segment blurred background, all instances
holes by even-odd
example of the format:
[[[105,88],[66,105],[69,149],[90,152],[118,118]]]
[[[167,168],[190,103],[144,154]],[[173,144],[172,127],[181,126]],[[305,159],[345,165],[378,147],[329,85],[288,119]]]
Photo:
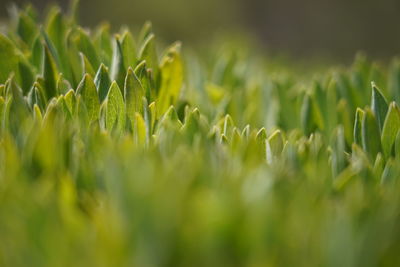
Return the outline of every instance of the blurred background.
[[[251,0],[144,0],[140,1],[130,0],[81,0],[80,7],[80,20],[83,25],[92,26],[106,20],[111,22],[112,26],[116,29],[123,23],[134,28],[141,26],[145,20],[152,20],[156,34],[167,41],[179,39],[192,45],[201,44],[222,35],[233,35],[254,40],[271,53],[281,53],[297,59],[325,58],[332,61],[345,62],[352,61],[356,52],[361,50],[367,53],[371,58],[383,60],[399,54],[400,46],[400,0]],[[30,0],[37,8],[43,9],[51,3],[57,3],[65,8],[69,5],[69,0]],[[14,0],[0,0],[0,15],[3,20],[7,15],[7,7],[13,2],[22,5],[28,1]]]

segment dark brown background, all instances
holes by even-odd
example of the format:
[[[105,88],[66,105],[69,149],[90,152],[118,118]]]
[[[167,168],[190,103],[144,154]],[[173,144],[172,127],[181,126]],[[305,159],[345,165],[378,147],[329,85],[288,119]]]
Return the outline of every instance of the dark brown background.
[[[181,39],[185,42],[198,43],[207,41],[218,33],[228,33],[243,32],[256,37],[268,51],[280,51],[297,58],[324,57],[343,62],[351,60],[357,51],[362,50],[368,53],[371,57],[384,59],[400,53],[400,0],[263,0],[144,0],[140,1],[122,0],[82,0],[80,14],[81,23],[91,26],[101,21],[108,20],[114,25],[126,24],[131,25],[140,25],[146,20],[152,20],[157,33],[167,40]],[[57,1],[33,0],[34,5],[42,10],[50,2],[58,2],[65,8],[69,1]],[[4,18],[7,13],[8,0],[0,0],[0,16]],[[21,5],[24,1],[16,0],[17,4]]]

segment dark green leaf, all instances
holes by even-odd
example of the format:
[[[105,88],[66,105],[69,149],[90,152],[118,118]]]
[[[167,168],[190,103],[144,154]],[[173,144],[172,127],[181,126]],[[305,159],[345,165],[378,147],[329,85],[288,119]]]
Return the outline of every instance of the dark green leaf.
[[[372,82],[372,91],[371,104],[371,108],[375,116],[378,123],[379,129],[381,132],[383,127],[383,126],[386,115],[388,109],[388,105],[386,100],[382,93],[381,92],[376,86],[374,82]]]

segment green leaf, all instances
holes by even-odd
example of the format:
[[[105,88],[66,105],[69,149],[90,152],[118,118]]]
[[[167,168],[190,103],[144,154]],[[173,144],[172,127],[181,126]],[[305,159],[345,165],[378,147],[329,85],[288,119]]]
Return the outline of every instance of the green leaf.
[[[382,93],[381,92],[376,86],[374,82],[372,82],[372,88],[371,107],[373,112],[375,116],[378,123],[379,129],[379,131],[382,131],[383,126],[386,115],[388,109],[388,105],[386,100]]]
[[[58,78],[57,85],[57,92],[60,94],[64,94],[68,92],[72,87],[68,80],[63,77],[65,76],[61,73]]]
[[[151,69],[151,70],[154,74],[154,77],[157,77],[158,71],[158,60],[155,43],[155,36],[154,34],[150,34],[146,39],[143,44],[139,52],[138,56],[139,60],[145,60],[146,62],[147,67]]]
[[[176,43],[168,49],[166,54],[163,58],[160,66],[161,72],[161,86],[159,92],[157,101],[158,107],[158,118],[167,110],[170,105],[175,105],[179,95],[181,89],[183,84],[183,66],[180,54],[180,43]]]
[[[23,12],[20,12],[17,24],[17,32],[20,37],[26,44],[30,46],[33,42],[38,33],[38,29],[36,25],[34,20],[28,15],[27,16],[26,12],[22,11]]]
[[[48,36],[54,45],[57,50],[59,54],[64,52],[63,50],[65,46],[65,44],[64,46],[66,26],[64,20],[63,22],[63,17],[59,8],[54,8],[49,13],[49,14],[46,31],[48,35]]]
[[[41,27],[41,29],[40,33],[44,40],[44,44],[42,44],[46,47],[53,58],[53,59],[55,66],[61,69],[61,65],[60,56],[57,50],[47,33]]]
[[[119,86],[123,87],[126,74],[126,66],[124,62],[123,56],[123,52],[120,41],[120,37],[116,35],[113,48],[113,52],[111,70],[111,79],[112,81],[116,81]]]
[[[32,64],[36,69],[36,70],[40,70],[44,67],[42,67],[43,63],[43,49],[44,51],[42,44],[41,39],[38,35],[35,40],[33,42],[30,59],[30,61]]]
[[[134,72],[135,74],[139,79],[145,91],[145,95],[148,100],[151,101],[155,98],[155,91],[153,87],[152,89],[152,84],[151,79],[146,67],[146,61],[142,61],[135,67]]]
[[[100,64],[97,53],[93,44],[87,33],[81,28],[78,28],[75,34],[74,39],[75,44],[78,50],[84,54],[88,59],[94,69],[98,68]]]
[[[13,44],[7,37],[0,33],[0,83],[4,83],[8,78],[11,72],[15,71],[18,63],[18,58],[17,51],[14,45]]]
[[[134,120],[134,116],[136,112],[141,113],[143,108],[142,101],[142,97],[144,97],[145,93],[143,88],[139,79],[131,68],[129,68],[127,74],[125,81],[124,88],[124,95],[126,106],[126,110],[128,118],[133,121]]]
[[[89,74],[85,74],[83,78],[79,84],[77,89],[76,94],[82,96],[83,103],[85,104],[87,110],[89,122],[91,122],[96,121],[99,117],[100,105],[99,100],[99,96],[98,98],[96,87],[92,78]]]
[[[58,72],[56,66],[54,59],[47,45],[44,46],[43,62],[42,66],[43,66],[42,74],[44,81],[45,82],[44,87],[46,94],[48,100],[57,95],[56,89],[57,89]]]
[[[96,36],[94,42],[97,52],[102,63],[106,65],[106,66],[110,66],[113,50],[110,33],[110,25],[107,23],[102,23],[104,24],[100,25],[97,31]]]
[[[174,127],[175,126],[178,128],[182,127],[182,123],[180,121],[177,113],[174,107],[172,106],[169,107],[169,108],[160,120],[160,121],[158,124],[158,126],[165,127],[167,127],[171,125]]]
[[[365,111],[364,117],[362,121],[362,146],[369,156],[371,160],[375,160],[377,153],[381,151],[381,141],[378,124],[374,114],[368,107]]]
[[[19,61],[18,64],[18,79],[24,94],[25,95],[28,93],[34,81],[34,71],[32,67],[29,63],[25,58],[21,56]]]
[[[94,77],[96,73],[95,72],[92,65],[89,61],[87,57],[81,52],[80,53],[81,62],[82,66],[83,74],[84,76],[86,73]]]
[[[44,90],[39,83],[35,82],[28,95],[27,98],[28,103],[31,108],[36,104],[41,110],[45,110],[45,108],[47,105],[47,103]]]
[[[374,178],[379,178],[381,177],[384,170],[385,165],[385,161],[381,153],[378,153],[375,161],[374,164],[372,171]]]
[[[118,134],[122,133],[125,127],[126,113],[123,97],[117,83],[114,81],[112,83],[107,96],[106,103],[106,129],[110,131],[114,131]]]
[[[135,64],[136,60],[136,45],[132,35],[131,34],[127,29],[123,34],[121,38],[121,46],[124,63],[126,67],[132,66]]]
[[[348,103],[345,99],[341,99],[338,104],[337,109],[338,117],[338,121],[343,127],[345,139],[348,145],[350,145],[353,141],[353,125],[351,119],[352,118],[348,115],[352,113],[351,112]]]
[[[354,143],[355,143],[360,146],[362,145],[362,123],[364,115],[364,111],[362,109],[358,108],[357,108],[356,112],[354,125],[353,134]]]
[[[103,64],[101,64],[97,72],[94,80],[96,87],[97,88],[100,102],[101,103],[105,100],[108,93],[108,91],[111,85],[111,81],[109,75],[109,73],[107,67]]]
[[[398,132],[395,139],[395,145],[394,143],[395,149],[395,157],[398,159],[400,159],[400,131],[398,131]]]
[[[381,179],[381,184],[385,185],[389,184],[393,184],[399,177],[399,168],[398,161],[397,163],[394,159],[390,158],[387,162],[383,171]]]
[[[391,102],[389,106],[389,109],[386,116],[383,127],[382,132],[381,138],[382,144],[382,149],[385,157],[388,158],[391,154],[393,145],[395,141],[397,133],[399,132],[400,126],[400,111],[398,107],[395,102]]]

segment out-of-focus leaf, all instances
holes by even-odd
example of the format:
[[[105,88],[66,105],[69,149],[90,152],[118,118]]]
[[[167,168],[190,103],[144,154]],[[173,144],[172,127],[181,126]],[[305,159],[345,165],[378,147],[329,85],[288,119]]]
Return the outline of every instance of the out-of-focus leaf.
[[[258,146],[258,152],[262,157],[263,160],[267,160],[266,144],[267,136],[265,128],[261,128],[257,133],[256,136],[256,138]]]
[[[36,69],[37,70],[42,70],[43,58],[43,52],[44,50],[42,45],[41,40],[39,36],[37,36],[33,42],[31,54],[30,59],[30,61],[32,64]]]
[[[20,37],[26,44],[30,46],[33,42],[38,33],[38,29],[35,23],[35,22],[27,13],[23,11],[21,12],[20,12],[17,24],[17,32]]]
[[[15,71],[18,63],[18,60],[17,49],[7,37],[0,33],[0,83],[4,83],[7,79],[9,76],[11,72]]]
[[[346,161],[344,151],[345,153],[345,139],[343,126],[339,125],[337,129],[334,136],[332,147],[332,160],[331,158],[332,171],[333,177],[336,178],[346,167]]]
[[[46,31],[48,35],[48,36],[57,50],[59,54],[65,52],[62,50],[66,47],[64,45],[65,39],[65,34],[66,28],[64,20],[63,22],[63,17],[59,8],[55,8],[51,10],[48,16],[48,19]]]
[[[373,173],[374,177],[381,177],[385,166],[385,162],[384,158],[381,153],[378,153],[376,159],[374,163],[373,169]]]
[[[95,45],[97,49],[100,60],[104,65],[109,66],[110,66],[111,62],[111,59],[113,51],[111,39],[110,34],[110,25],[106,23],[105,23],[101,25],[100,25],[97,32],[95,39]]]
[[[351,118],[349,115],[351,112],[348,103],[345,99],[343,99],[339,101],[337,108],[339,122],[343,127],[345,139],[348,145],[352,144],[353,138],[353,127],[352,123]]]
[[[266,144],[266,154],[267,162],[271,164],[273,163],[275,159],[281,155],[284,145],[284,139],[281,130],[277,130],[273,133],[272,133],[270,137],[268,137]]]
[[[38,105],[35,104],[33,108],[34,112],[34,116],[35,120],[39,122],[40,123],[42,122],[43,118],[41,111]]]
[[[158,118],[166,111],[170,105],[174,105],[176,102],[183,84],[183,67],[181,58],[180,53],[180,43],[176,43],[168,49],[166,55],[163,57],[160,68],[161,70],[161,85],[160,90],[158,96]]]
[[[396,182],[397,179],[398,181],[399,175],[399,166],[394,159],[390,158],[387,162],[383,171],[381,179],[381,184],[392,184]]]
[[[135,121],[134,125],[135,129],[134,131],[135,133],[136,141],[138,144],[145,145],[146,143],[146,129],[145,122],[143,118],[140,113],[135,113]]]
[[[303,130],[306,136],[310,134],[315,130],[316,126],[313,119],[313,112],[311,96],[308,94],[306,94],[303,100],[303,102],[301,110],[301,122]]]
[[[152,32],[152,23],[150,21],[146,21],[141,30],[139,36],[139,41],[142,45],[145,42],[148,37]]]

